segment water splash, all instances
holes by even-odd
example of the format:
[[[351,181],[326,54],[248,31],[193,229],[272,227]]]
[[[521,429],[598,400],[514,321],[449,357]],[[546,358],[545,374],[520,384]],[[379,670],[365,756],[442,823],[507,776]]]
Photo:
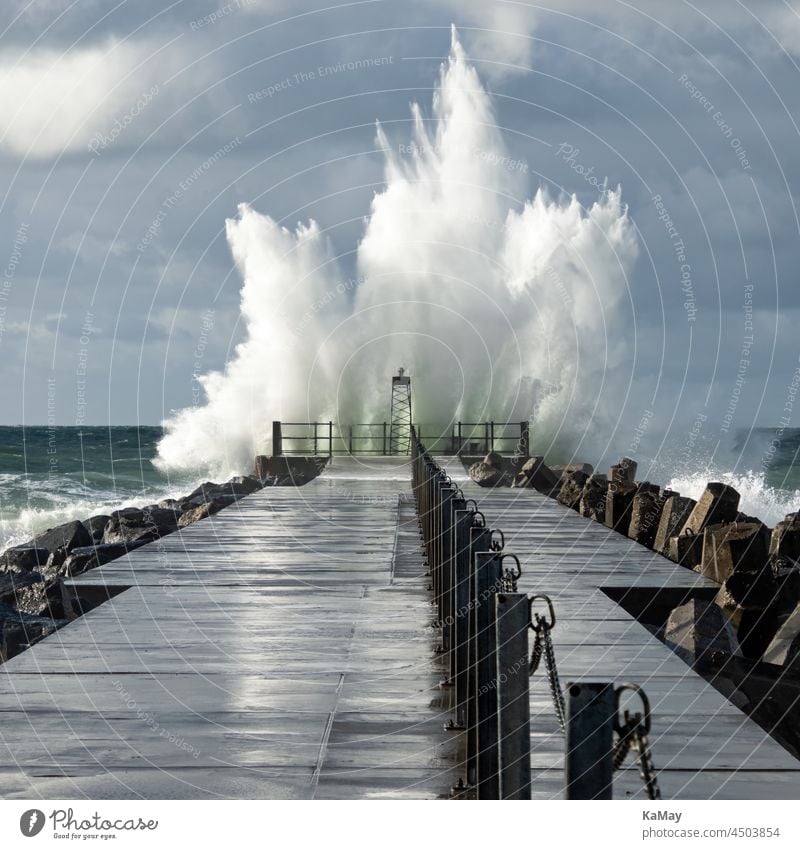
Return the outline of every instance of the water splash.
[[[450,56],[441,68],[430,119],[414,104],[412,142],[394,143],[378,124],[377,139],[385,154],[385,188],[374,197],[357,254],[357,277],[348,281],[315,221],[290,231],[244,204],[227,224],[228,241],[243,279],[241,310],[247,334],[224,371],[202,377],[207,403],[175,413],[165,424],[167,432],[159,446],[157,464],[163,469],[209,468],[218,476],[248,470],[254,454],[267,448],[269,421],[333,419],[341,424],[386,420],[389,377],[401,364],[413,374],[415,419],[444,431],[453,419],[478,421],[486,419],[534,420],[535,449],[545,453],[559,442],[587,451],[602,442],[613,413],[619,409],[625,381],[604,381],[606,370],[616,368],[624,358],[626,333],[618,310],[637,251],[636,239],[619,191],[606,191],[586,210],[574,197],[554,199],[542,188],[528,201],[529,164],[510,157],[495,121],[491,100],[464,53],[454,29]]]

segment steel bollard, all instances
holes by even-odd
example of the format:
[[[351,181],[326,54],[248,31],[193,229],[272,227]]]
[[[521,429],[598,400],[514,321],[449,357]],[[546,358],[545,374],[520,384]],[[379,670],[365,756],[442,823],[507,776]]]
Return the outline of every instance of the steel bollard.
[[[530,741],[530,705],[528,663],[529,600],[526,594],[512,593],[496,594],[496,651],[499,798],[504,799],[531,799]]]
[[[567,709],[565,775],[566,799],[595,799],[607,800],[612,798],[613,764],[613,731],[615,715],[615,695],[613,685],[608,683],[580,683],[569,683],[567,690]]]
[[[498,551],[475,553],[475,606],[476,686],[475,695],[476,711],[475,738],[477,799],[499,799],[498,760],[496,626],[495,622],[496,608],[495,596],[499,590],[502,571]]]

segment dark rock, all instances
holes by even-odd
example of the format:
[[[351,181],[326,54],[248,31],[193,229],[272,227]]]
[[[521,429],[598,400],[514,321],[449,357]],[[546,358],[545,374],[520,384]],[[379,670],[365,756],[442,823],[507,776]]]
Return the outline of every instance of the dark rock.
[[[772,604],[776,593],[776,582],[768,570],[757,573],[740,571],[732,573],[723,583],[715,598],[715,602],[722,610],[735,628],[740,644],[745,655],[754,658],[760,657],[773,637],[778,626],[775,616],[776,612]]]
[[[609,482],[604,475],[591,475],[586,482],[579,505],[579,511],[581,515],[604,524],[606,515],[606,504],[608,496]]]
[[[69,553],[73,548],[92,544],[92,537],[80,521],[71,521],[36,536],[31,542],[31,547],[46,549],[51,552],[60,548]]]
[[[128,508],[112,513],[104,532],[103,539],[103,544],[135,542],[146,542],[168,534],[176,530],[178,516],[174,510],[151,506],[143,509],[133,508]]]
[[[587,475],[587,477],[592,475],[594,472],[594,467],[588,463],[573,463],[569,464],[562,464],[552,465],[551,469],[555,475],[557,475],[560,480],[567,474],[574,472],[581,472]]]
[[[770,553],[784,556],[796,561],[800,559],[800,522],[798,518],[799,514],[795,513],[788,516],[776,525],[772,533],[770,543]]]
[[[800,675],[800,605],[798,605],[781,626],[763,654],[763,660],[768,663],[783,667],[784,670]]]
[[[557,500],[562,504],[574,510],[578,510],[584,488],[589,477],[585,472],[581,471],[566,472],[562,477],[562,484],[557,496]]]
[[[766,566],[768,557],[768,531],[762,524],[746,523],[706,526],[703,535],[702,560],[696,570],[705,576],[720,583],[737,571],[759,572]]]
[[[549,495],[559,483],[559,478],[544,462],[543,457],[537,456],[527,459],[518,472],[514,480],[514,487],[533,488],[540,492]]]
[[[45,565],[50,554],[49,550],[45,548],[38,548],[27,544],[7,549],[0,557],[0,572],[13,572],[36,571]]]
[[[682,533],[678,536],[669,537],[668,557],[675,562],[688,568],[693,569],[701,563],[702,557],[703,534]]]
[[[637,489],[634,483],[626,481],[609,481],[608,494],[606,504],[605,525],[621,533],[627,535],[630,525],[633,502]]]
[[[245,476],[237,476],[233,478],[228,482],[228,486],[235,494],[243,496],[251,494],[263,488],[263,484],[261,483],[260,479],[254,476],[247,475]]]
[[[670,537],[679,535],[696,503],[693,499],[674,494],[666,500],[661,515],[654,542],[653,549],[666,556],[669,556],[669,543]]]
[[[49,577],[36,582],[18,592],[13,605],[18,612],[38,616],[43,616],[58,619],[65,619],[69,618],[65,613],[63,581],[60,577]]]
[[[41,583],[43,579],[39,573],[30,571],[25,571],[21,572],[10,572],[0,574],[0,603],[8,604],[13,606],[16,601],[17,594],[26,588],[34,584]]]
[[[125,555],[146,543],[148,539],[135,541],[112,543],[105,543],[73,550],[62,566],[57,572],[64,577],[74,577]]]
[[[619,482],[625,481],[630,482],[634,482],[638,465],[635,461],[629,458],[624,457],[615,465],[611,466],[608,473],[608,477],[610,481]]]
[[[693,665],[696,661],[708,659],[712,653],[720,652],[737,657],[741,652],[735,629],[719,607],[712,602],[693,599],[688,602],[672,610],[667,621],[664,636],[664,642],[687,663]]]
[[[97,515],[89,518],[82,523],[88,532],[91,538],[91,542],[100,542],[103,537],[105,528],[111,517],[107,515]]]
[[[212,501],[193,508],[183,513],[178,522],[179,527],[185,527],[210,515],[217,513],[220,508],[217,503]]]
[[[631,518],[627,536],[648,548],[654,548],[655,538],[663,507],[663,503],[658,494],[651,491],[638,491],[634,497],[631,510]]]
[[[511,486],[513,479],[510,473],[503,469],[486,463],[484,460],[471,465],[467,471],[471,479],[480,486],[485,487]]]
[[[707,525],[736,521],[740,496],[736,490],[723,483],[709,482],[704,492],[694,508],[681,531],[700,534]]]
[[[51,618],[21,613],[6,605],[0,604],[0,658],[4,661],[17,654],[33,643],[52,633],[59,627],[66,623],[62,620],[55,620]]]

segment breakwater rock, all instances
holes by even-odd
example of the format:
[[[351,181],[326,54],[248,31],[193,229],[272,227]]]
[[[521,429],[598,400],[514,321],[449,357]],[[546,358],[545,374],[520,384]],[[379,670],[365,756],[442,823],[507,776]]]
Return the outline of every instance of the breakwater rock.
[[[772,530],[757,518],[739,512],[740,495],[731,485],[710,481],[698,501],[647,481],[636,480],[637,462],[625,456],[601,475],[588,462],[549,467],[542,457],[503,457],[494,451],[478,462],[463,461],[471,478],[482,487],[509,486],[534,489],[558,500],[561,504],[624,535],[683,566],[702,574],[720,586],[717,596],[692,605],[684,604],[670,612],[670,641],[686,660],[691,646],[701,646],[707,660],[710,645],[718,658],[726,645],[736,647],[735,654],[759,663],[769,663],[792,675],[800,673],[800,513],[790,514]],[[713,640],[709,637],[715,623],[726,622],[725,639]],[[673,637],[678,630],[690,636],[678,640]],[[658,624],[663,632],[668,620]]]

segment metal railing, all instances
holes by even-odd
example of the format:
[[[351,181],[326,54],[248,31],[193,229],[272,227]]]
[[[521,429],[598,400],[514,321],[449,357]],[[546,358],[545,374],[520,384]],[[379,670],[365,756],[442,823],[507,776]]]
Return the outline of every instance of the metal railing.
[[[503,551],[503,534],[486,526],[485,518],[473,500],[467,499],[421,444],[416,431],[412,430],[412,478],[437,614],[446,678],[443,684],[450,692],[450,729],[464,731],[466,771],[453,791],[454,796],[484,799],[530,799],[530,738],[528,661],[529,602],[526,595],[515,592],[521,566],[515,555]]]
[[[355,423],[341,426],[334,422],[292,422],[272,421],[273,454],[328,456],[350,455],[359,456],[389,456],[392,452],[389,422]],[[443,433],[428,425],[429,432],[425,436],[431,454],[485,454],[496,451],[528,456],[528,422],[454,422],[450,431]],[[416,423],[414,430],[419,440],[423,439],[422,426]]]
[[[503,532],[489,527],[475,500],[466,498],[425,447],[412,426],[412,481],[436,613],[435,625],[442,637],[437,652],[442,656],[445,674],[442,686],[449,694],[448,705],[451,716],[446,728],[462,733],[464,772],[450,793],[455,798],[500,799],[531,799],[530,679],[543,658],[560,730],[565,736],[565,795],[567,799],[612,799],[613,771],[621,767],[629,751],[634,751],[648,799],[661,798],[649,748],[650,712],[646,696],[637,685],[587,682],[569,683],[565,694],[559,681],[551,633],[557,621],[553,604],[547,595],[518,593],[517,586],[522,570],[518,556],[506,551]],[[627,690],[635,691],[643,702],[642,712],[620,714],[621,695]],[[529,630],[536,635],[529,661]],[[537,602],[547,605],[544,615],[536,610]]]

